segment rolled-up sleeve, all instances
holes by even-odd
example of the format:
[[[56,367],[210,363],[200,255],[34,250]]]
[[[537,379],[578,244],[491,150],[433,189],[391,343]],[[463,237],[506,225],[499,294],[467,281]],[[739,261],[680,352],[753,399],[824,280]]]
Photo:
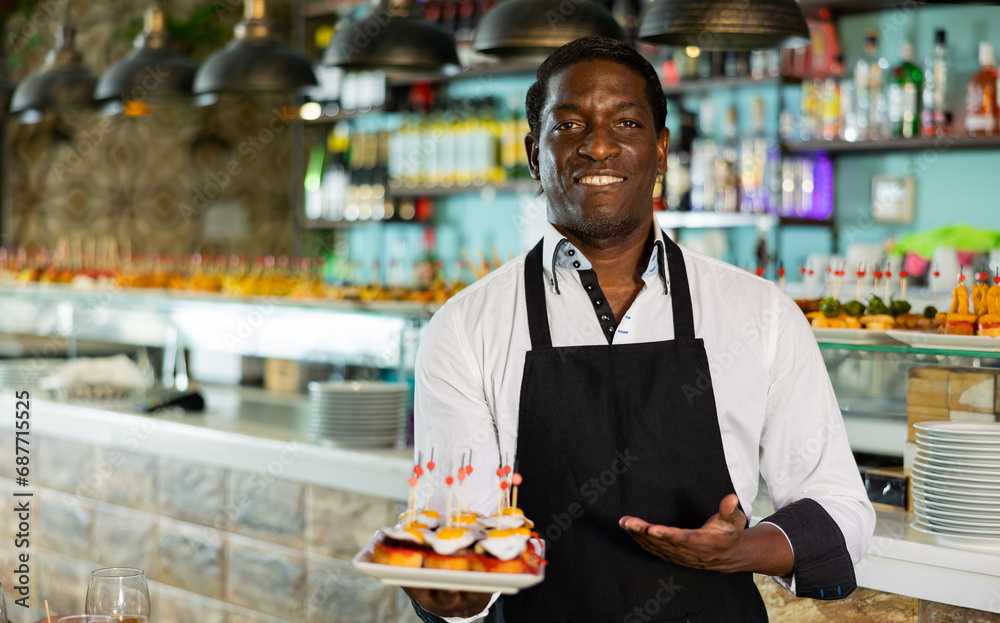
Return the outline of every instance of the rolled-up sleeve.
[[[856,587],[854,568],[867,550],[875,526],[875,512],[868,498],[849,444],[842,416],[821,353],[807,321],[792,301],[782,293],[774,291],[780,320],[771,331],[769,385],[765,421],[760,443],[760,467],[777,512],[762,520],[780,527],[791,544],[795,565],[792,578],[775,578],[797,596],[825,599],[843,598]]]

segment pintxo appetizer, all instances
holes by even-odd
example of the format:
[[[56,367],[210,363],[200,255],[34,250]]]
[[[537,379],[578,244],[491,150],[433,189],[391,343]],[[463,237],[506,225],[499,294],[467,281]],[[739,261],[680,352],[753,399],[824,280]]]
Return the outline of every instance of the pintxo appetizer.
[[[469,493],[469,477],[473,471],[470,455],[468,464],[464,456],[458,471],[443,478],[447,493],[443,519],[440,512],[417,506],[422,477],[426,482],[428,494],[430,490],[430,476],[436,467],[433,459],[423,466],[418,463],[408,481],[410,489],[406,511],[400,516],[398,524],[380,529],[374,541],[372,561],[382,565],[452,571],[540,575],[546,562],[542,556],[542,545],[538,534],[532,531],[534,525],[517,506],[517,490],[522,478],[507,465],[496,470],[499,478],[497,513],[489,516],[481,516],[467,508]]]

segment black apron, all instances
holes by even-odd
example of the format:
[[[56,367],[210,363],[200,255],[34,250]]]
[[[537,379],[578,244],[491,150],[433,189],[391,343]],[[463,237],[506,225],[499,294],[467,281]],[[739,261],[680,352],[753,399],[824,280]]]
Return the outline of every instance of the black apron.
[[[552,346],[545,300],[541,242],[528,254],[525,268],[526,300],[532,348],[526,355],[520,399],[517,464],[523,478],[518,501],[547,543],[546,579],[541,585],[503,599],[503,619],[506,623],[714,621],[727,622],[767,622],[766,610],[749,572],[728,574],[673,565],[646,552],[617,524],[622,515],[636,516],[653,523],[695,529],[717,512],[720,501],[734,490],[724,453],[704,341],[695,337],[691,298],[683,257],[677,245],[664,236],[674,321],[674,340],[653,343],[559,347]]]

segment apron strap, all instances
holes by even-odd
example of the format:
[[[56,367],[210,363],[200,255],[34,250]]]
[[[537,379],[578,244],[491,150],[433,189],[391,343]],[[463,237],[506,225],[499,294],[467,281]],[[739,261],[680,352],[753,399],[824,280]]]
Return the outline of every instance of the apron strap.
[[[684,260],[679,246],[664,233],[662,236],[667,258],[667,266],[669,277],[671,299],[674,322],[674,331],[675,339],[694,340],[695,336],[692,305],[689,283]]]
[[[545,288],[542,257],[543,238],[527,255],[524,268],[525,274],[525,296],[528,319],[528,324],[532,350],[552,347],[545,297]]]

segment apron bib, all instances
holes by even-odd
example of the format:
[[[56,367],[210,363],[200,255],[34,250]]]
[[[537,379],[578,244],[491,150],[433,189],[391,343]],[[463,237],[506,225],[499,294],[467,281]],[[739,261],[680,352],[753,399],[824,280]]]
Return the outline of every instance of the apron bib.
[[[505,623],[714,621],[727,622],[767,622],[766,610],[749,573],[728,574],[673,565],[646,552],[617,524],[622,515],[633,515],[654,523],[696,529],[717,512],[720,501],[734,490],[725,459],[704,342],[695,337],[690,291],[681,250],[664,235],[672,299],[675,339],[653,343],[562,347],[552,347],[545,299],[541,241],[528,255],[525,267],[526,299],[532,348],[526,355],[520,399],[517,462],[524,479],[520,489],[521,506],[547,544],[546,580],[538,586],[502,600]]]

